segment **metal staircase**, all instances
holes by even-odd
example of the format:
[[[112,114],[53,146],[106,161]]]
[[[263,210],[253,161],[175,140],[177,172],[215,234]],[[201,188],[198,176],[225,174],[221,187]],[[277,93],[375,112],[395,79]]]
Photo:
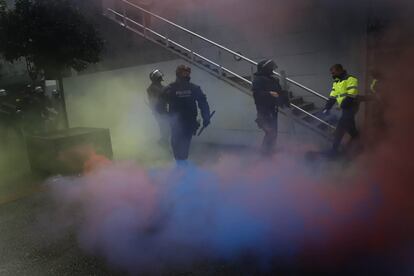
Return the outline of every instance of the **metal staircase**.
[[[183,59],[235,87],[244,93],[252,96],[251,88],[253,73],[257,65],[257,62],[248,58],[240,53],[227,48],[162,17],[126,0],[115,0],[115,5],[110,7],[105,8],[104,16],[130,31],[172,52]],[[296,96],[291,92],[289,92],[291,100],[291,108],[280,110],[281,113],[289,117],[299,124],[306,127],[328,139],[330,139],[335,128],[333,125],[317,116],[320,110],[315,103],[307,100],[302,96]],[[329,99],[314,90],[286,77],[283,71],[280,73],[275,71],[274,73],[281,79],[282,87],[284,83],[292,85],[314,97],[320,98],[324,101]],[[211,57],[196,51],[194,46],[203,43],[209,49],[214,49],[217,55]],[[240,66],[236,69],[230,69],[228,65],[224,65],[224,55],[229,55],[245,66]],[[174,39],[163,33],[171,33],[172,28],[174,31]],[[148,22],[154,20],[157,24],[155,28]],[[182,33],[187,37],[182,40]],[[176,35],[178,30],[181,35]]]

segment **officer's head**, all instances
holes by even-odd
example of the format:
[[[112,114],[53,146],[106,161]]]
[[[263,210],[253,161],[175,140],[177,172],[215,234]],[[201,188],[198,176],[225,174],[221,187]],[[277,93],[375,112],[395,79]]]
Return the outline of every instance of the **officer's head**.
[[[257,70],[259,74],[268,75],[272,75],[274,70],[278,67],[277,66],[275,62],[271,59],[267,59],[259,62],[257,66]]]
[[[330,71],[333,78],[337,78],[344,74],[345,72],[345,70],[341,64],[333,64],[335,65],[331,66]]]
[[[152,82],[159,82],[163,81],[164,74],[160,71],[160,70],[156,69],[152,71],[149,76]]]
[[[6,90],[4,89],[0,89],[0,97],[7,97],[8,94]]]
[[[44,89],[40,86],[36,86],[34,90],[35,94],[38,95],[43,95],[44,93]]]
[[[57,89],[53,89],[51,93],[52,96],[57,97],[59,96],[59,91]]]
[[[191,68],[185,65],[179,65],[176,69],[176,76],[178,80],[186,81],[190,81],[191,69]]]

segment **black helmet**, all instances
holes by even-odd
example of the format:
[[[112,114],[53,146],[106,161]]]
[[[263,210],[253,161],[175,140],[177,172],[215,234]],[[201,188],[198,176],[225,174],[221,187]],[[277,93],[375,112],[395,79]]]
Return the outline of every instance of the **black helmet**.
[[[264,74],[271,75],[276,68],[278,68],[275,62],[271,59],[265,59],[267,60],[263,60],[258,63],[257,68],[258,73]]]
[[[149,76],[151,80],[151,81],[155,82],[156,81],[163,81],[163,77],[164,75],[160,70],[156,69],[152,71]]]

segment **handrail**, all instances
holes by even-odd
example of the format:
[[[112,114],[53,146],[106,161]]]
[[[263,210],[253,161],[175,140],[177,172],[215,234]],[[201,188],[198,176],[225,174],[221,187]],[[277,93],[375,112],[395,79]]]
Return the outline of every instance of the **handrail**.
[[[108,8],[107,10],[114,14],[123,18],[125,23],[126,20],[127,21],[132,23],[140,27],[144,28],[148,31],[157,36],[175,45],[201,59],[217,67],[221,67],[223,71],[224,71],[242,80],[249,85],[252,85],[252,82],[238,74],[224,67],[205,57],[172,40],[147,27],[127,17],[124,17],[124,15],[115,11],[115,10]],[[122,25],[130,30],[135,32],[137,31],[127,26],[126,27],[124,22]]]
[[[141,27],[160,38],[166,40],[170,43],[174,44],[174,45],[179,47],[187,52],[192,54],[217,67],[219,67],[224,71],[234,76],[248,84],[252,86],[252,82],[236,73],[228,69],[201,55],[182,45],[172,40],[167,37],[162,35],[155,31],[135,21],[112,9],[107,8],[108,11],[118,16],[123,18],[122,22],[117,21],[119,20],[113,19],[113,20],[124,27],[138,34],[143,35],[139,32],[133,28],[132,28],[126,24],[127,21],[132,23],[137,26]],[[323,120],[316,116],[297,106],[293,104],[291,104],[292,107],[299,110],[309,116],[323,124],[335,130],[335,127]]]
[[[257,66],[258,63],[248,58],[243,55],[215,42],[200,35],[171,21],[162,17],[143,8],[137,5],[126,0],[121,0],[122,2],[142,11],[143,12],[152,16],[177,28],[181,30],[215,46],[248,62],[253,65]],[[286,81],[290,82],[290,83],[295,85],[316,96],[325,100],[329,98],[321,94],[312,89],[305,86],[290,78],[286,78]],[[281,77],[281,74],[275,71],[274,72],[277,76]]]

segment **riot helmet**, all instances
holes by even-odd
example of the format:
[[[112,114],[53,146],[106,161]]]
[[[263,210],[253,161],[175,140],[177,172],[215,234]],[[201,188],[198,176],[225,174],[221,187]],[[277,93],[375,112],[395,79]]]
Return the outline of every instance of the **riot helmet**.
[[[43,88],[40,86],[36,86],[34,90],[35,94],[43,94],[44,92]]]
[[[271,59],[267,59],[259,62],[257,66],[257,70],[259,74],[270,75],[272,75],[274,70],[277,68],[278,68],[275,62]]]
[[[149,76],[152,82],[159,82],[163,81],[164,74],[158,69],[156,69],[152,71]]]

